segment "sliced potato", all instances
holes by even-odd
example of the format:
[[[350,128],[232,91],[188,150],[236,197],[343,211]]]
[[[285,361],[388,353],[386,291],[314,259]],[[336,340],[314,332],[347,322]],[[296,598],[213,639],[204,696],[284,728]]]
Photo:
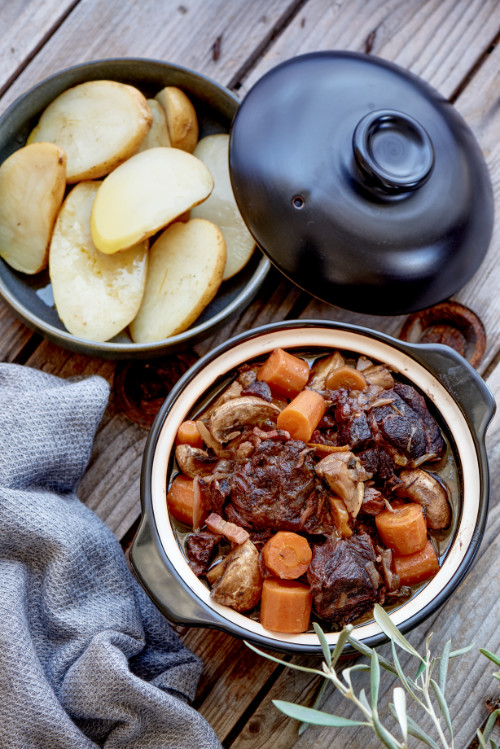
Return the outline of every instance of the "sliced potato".
[[[166,116],[165,111],[155,99],[148,99],[147,102],[151,111],[153,119],[152,125],[148,133],[138,149],[138,152],[156,147],[170,147],[171,143],[168,131]]]
[[[16,270],[29,274],[36,274],[47,266],[49,244],[55,220],[63,199],[66,182],[66,155],[62,149],[50,143],[39,143],[23,147],[11,155],[0,167],[0,256]]]
[[[194,155],[206,164],[211,173],[214,180],[214,189],[206,201],[192,210],[191,217],[204,218],[213,222],[220,227],[225,239],[227,250],[227,257],[223,280],[230,278],[242,269],[251,257],[255,247],[255,242],[248,230],[241,216],[234,197],[229,174],[229,134],[215,134],[203,138],[195,148]]]
[[[136,152],[151,127],[153,117],[145,98],[139,90],[132,86],[113,81],[101,80],[80,84],[63,92],[44,110],[38,124],[29,137],[29,143],[44,141],[55,143],[67,152],[67,181],[71,183],[104,176]]]
[[[108,340],[125,328],[135,316],[140,306],[145,286],[148,255],[148,240],[124,252],[110,256],[100,253],[93,244],[90,232],[90,212],[100,183],[82,182],[73,188],[63,204],[56,223],[50,247],[49,270],[56,307],[60,317],[66,327],[72,334],[92,341],[103,341]]]
[[[129,327],[133,341],[142,343],[158,341],[181,332],[190,326],[214,296],[220,285],[226,258],[225,242],[222,233],[214,224],[202,219],[193,219],[187,223],[175,222],[164,231],[151,248],[145,293],[138,315]]]
[[[198,159],[192,155],[175,148],[153,148],[137,154],[116,169],[103,180],[92,209],[91,228],[93,241],[98,249],[106,253],[113,253],[130,247],[150,236],[201,201],[207,198],[213,187],[213,180],[207,167]]]
[[[176,87],[168,86],[159,92],[155,98],[163,108],[166,114],[169,133],[172,147],[178,148],[185,151],[192,153],[198,140],[199,130],[198,122],[196,112],[192,103],[186,94],[180,89]]]

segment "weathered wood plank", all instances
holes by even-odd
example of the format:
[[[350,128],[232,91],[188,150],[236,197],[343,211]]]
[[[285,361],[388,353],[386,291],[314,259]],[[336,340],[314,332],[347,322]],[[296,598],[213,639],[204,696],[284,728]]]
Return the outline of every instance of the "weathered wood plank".
[[[17,361],[25,345],[30,341],[32,334],[28,328],[16,318],[13,312],[2,299],[0,302],[0,327],[2,334],[0,341],[0,361],[4,361],[8,362]]]
[[[38,50],[79,0],[45,0],[41,2],[37,0],[10,0],[0,3],[0,27],[2,31],[3,41],[2,52],[0,56],[0,95],[8,86],[23,66]]]
[[[270,39],[276,29],[292,12],[298,0],[257,0],[251,3],[239,0],[228,3],[223,0],[217,0],[207,3],[202,0],[166,0],[160,4],[154,0],[144,0],[140,3],[118,3],[105,0],[81,0],[70,15],[49,40],[6,93],[0,104],[2,110],[18,96],[40,80],[70,65],[90,60],[114,57],[142,57],[158,59],[181,64],[198,70],[226,85],[238,72],[243,62]]]
[[[212,336],[198,344],[195,349],[199,355],[203,355],[231,337],[237,334],[256,327],[276,321],[286,319],[296,303],[301,297],[301,293],[298,288],[293,285],[281,276],[276,269],[271,268],[270,272],[253,303],[236,318],[228,322],[222,329]]]
[[[473,309],[479,314],[486,329],[488,338],[487,350],[481,371],[487,367],[500,348],[500,327],[498,323],[500,307],[500,299],[498,293],[500,286],[500,226],[498,220],[498,208],[500,197],[500,144],[498,138],[498,133],[500,126],[500,47],[496,46],[470,84],[464,91],[457,101],[456,106],[472,128],[483,150],[491,175],[497,212],[492,241],[486,257],[478,272],[456,297],[460,301]]]
[[[275,664],[269,661],[263,663],[243,642],[221,632],[211,631],[203,629],[191,629],[183,639],[186,645],[201,657],[205,665],[194,705],[200,711],[213,727],[221,741],[225,741],[238,719],[244,712],[275,670]]]
[[[245,92],[272,66],[292,56],[322,49],[345,49],[372,53],[407,67],[436,87],[446,96],[452,95],[484,52],[495,38],[500,24],[500,6],[493,0],[373,0],[367,3],[363,0],[351,0],[332,3],[327,0],[310,0],[287,27],[244,80],[241,91]]]

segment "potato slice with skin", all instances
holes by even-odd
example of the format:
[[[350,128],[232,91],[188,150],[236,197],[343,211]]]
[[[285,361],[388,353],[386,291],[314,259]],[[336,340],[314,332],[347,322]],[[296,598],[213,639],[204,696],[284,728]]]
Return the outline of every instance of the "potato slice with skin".
[[[138,149],[139,152],[155,147],[170,147],[171,143],[168,130],[165,112],[159,103],[154,99],[148,99],[147,102],[151,111],[153,119],[152,125],[148,133]]]
[[[193,209],[191,213],[192,218],[196,217],[208,219],[220,227],[225,239],[227,250],[227,257],[223,280],[230,278],[240,271],[249,260],[255,248],[255,243],[242,218],[235,200],[231,184],[229,172],[229,135],[220,133],[208,136],[199,141],[194,151],[194,155],[206,164],[211,173],[214,180],[214,188],[208,199]]]
[[[134,87],[114,81],[100,80],[80,84],[65,91],[47,106],[29,139],[30,143],[44,141],[55,143],[67,152],[67,182],[72,183],[104,176],[135,153],[146,136],[152,124],[153,119],[151,111],[143,94]]]
[[[180,89],[176,87],[168,86],[159,92],[155,98],[163,108],[166,114],[169,133],[172,147],[178,148],[185,151],[192,153],[198,140],[199,132],[198,122],[196,112],[192,103],[187,95]]]
[[[151,247],[146,287],[142,304],[137,316],[130,326],[130,331],[133,341],[141,343],[158,341],[181,332],[190,326],[215,295],[220,285],[226,257],[225,243],[221,232],[214,224],[202,219],[193,219],[186,223],[176,222],[167,228]]]
[[[213,179],[206,166],[192,155],[175,148],[153,148],[137,154],[120,166],[103,180],[92,210],[91,224],[92,238],[97,248],[105,253],[113,253],[130,247],[155,233],[194,206],[208,197],[213,187]]]
[[[148,256],[148,240],[124,252],[110,256],[100,253],[93,244],[90,233],[90,217],[92,205],[99,186],[98,182],[82,182],[73,188],[65,200],[58,217],[50,245],[49,270],[56,307],[62,321],[71,334],[93,341],[103,341],[108,340],[125,328],[135,316],[140,306],[145,286]]]
[[[16,270],[29,274],[35,274],[46,268],[50,240],[56,217],[63,199],[66,182],[66,155],[62,149],[50,143],[38,143],[26,146],[13,153],[0,167],[0,256]]]

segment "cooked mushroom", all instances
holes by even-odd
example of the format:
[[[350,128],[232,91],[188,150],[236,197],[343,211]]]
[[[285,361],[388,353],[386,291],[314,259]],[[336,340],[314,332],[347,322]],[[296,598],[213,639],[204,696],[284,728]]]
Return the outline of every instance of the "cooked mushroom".
[[[391,389],[394,385],[394,379],[391,373],[387,367],[383,365],[374,365],[363,370],[363,373],[369,385],[376,385],[381,387],[384,389]]]
[[[193,447],[188,444],[179,444],[175,450],[175,455],[180,471],[190,478],[210,473],[217,458],[211,458],[205,451],[200,448]]]
[[[326,387],[326,379],[331,372],[339,368],[345,364],[345,361],[343,357],[339,352],[335,352],[334,354],[317,360],[312,366],[309,380],[307,384],[308,388],[316,390],[324,390]]]
[[[357,369],[362,372],[374,366],[372,361],[362,354],[358,359],[356,363],[356,369]]]
[[[248,611],[256,606],[260,599],[262,588],[262,578],[259,567],[259,554],[253,542],[249,540],[237,547],[217,566],[217,574],[212,573],[212,579],[218,577],[211,592],[211,597],[218,603],[229,606],[240,612]],[[222,574],[218,575],[221,570]]]
[[[337,452],[331,453],[317,464],[315,469],[318,476],[326,481],[331,490],[343,500],[347,509],[353,518],[356,517],[362,504],[364,495],[364,484],[362,478],[365,472],[358,458],[351,452]]]
[[[242,390],[242,386],[237,380],[234,381],[226,388],[222,392],[213,403],[212,403],[199,415],[198,419],[208,419],[215,410],[217,408],[222,404],[232,399],[237,398],[241,395]]]
[[[196,426],[201,437],[207,447],[212,449],[215,454],[220,458],[224,458],[228,457],[228,453],[223,449],[221,445],[218,441],[214,439],[210,431],[206,425],[202,420],[196,420]]]
[[[439,481],[426,471],[422,469],[418,468],[411,470],[405,470],[401,472],[400,477],[404,488],[399,490],[399,493],[422,505],[426,511],[427,524],[430,529],[443,529],[449,526],[451,519],[451,511],[446,491]]]
[[[276,405],[267,402],[260,398],[251,396],[245,396],[238,398],[232,399],[222,404],[214,410],[210,418],[209,427],[211,434],[218,442],[223,443],[228,441],[239,435],[244,427],[249,425],[260,426],[268,420],[275,422],[280,411]]]

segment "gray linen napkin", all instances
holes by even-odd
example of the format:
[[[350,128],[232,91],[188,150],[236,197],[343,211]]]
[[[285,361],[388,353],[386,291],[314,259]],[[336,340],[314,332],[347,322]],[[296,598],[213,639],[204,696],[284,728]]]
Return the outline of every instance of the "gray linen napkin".
[[[109,388],[101,377],[66,381],[30,368],[0,363],[0,749],[85,749],[100,746],[110,749],[214,749],[221,746],[207,722],[186,703],[193,698],[201,668],[199,660],[185,648],[129,572],[117,540],[96,515],[78,500],[74,489],[88,463],[94,435],[106,406]]]

